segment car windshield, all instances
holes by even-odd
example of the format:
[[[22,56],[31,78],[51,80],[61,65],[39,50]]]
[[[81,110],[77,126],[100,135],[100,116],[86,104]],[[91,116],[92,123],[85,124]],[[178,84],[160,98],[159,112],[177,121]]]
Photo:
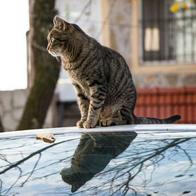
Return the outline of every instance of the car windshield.
[[[136,195],[140,196],[161,195],[196,195],[196,190],[195,186],[196,178],[196,133],[194,132],[139,132],[130,131],[102,132],[84,132],[78,133],[69,131],[71,132],[58,131],[55,135],[56,142],[49,144],[35,139],[35,133],[27,134],[6,135],[0,136],[0,195],[93,195],[104,196],[113,195]]]

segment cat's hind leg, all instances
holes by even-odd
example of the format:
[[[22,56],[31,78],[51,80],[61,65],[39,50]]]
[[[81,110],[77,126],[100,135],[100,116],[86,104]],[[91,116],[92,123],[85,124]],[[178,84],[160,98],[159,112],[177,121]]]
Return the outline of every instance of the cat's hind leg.
[[[133,115],[133,111],[132,108],[129,107],[124,105],[120,111],[121,117],[125,122],[126,120],[126,124],[136,124],[136,118],[134,114]]]

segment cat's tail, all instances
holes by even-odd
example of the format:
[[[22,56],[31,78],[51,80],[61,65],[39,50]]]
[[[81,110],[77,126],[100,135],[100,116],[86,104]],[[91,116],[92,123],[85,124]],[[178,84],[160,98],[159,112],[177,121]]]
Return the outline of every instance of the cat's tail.
[[[181,116],[179,115],[174,115],[167,118],[163,119],[154,118],[142,117],[136,117],[136,124],[168,124],[176,122],[176,121],[181,119]]]

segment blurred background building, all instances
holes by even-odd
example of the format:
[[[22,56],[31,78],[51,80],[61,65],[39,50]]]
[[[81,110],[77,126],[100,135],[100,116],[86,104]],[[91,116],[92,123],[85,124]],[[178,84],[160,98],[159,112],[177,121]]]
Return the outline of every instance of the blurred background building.
[[[103,44],[116,50],[124,56],[131,70],[138,92],[138,97],[136,111],[136,115],[156,117],[166,117],[173,114],[181,114],[182,118],[181,123],[196,123],[196,0],[163,0],[159,1],[155,0],[74,0],[56,0],[56,7],[60,15],[66,20],[70,22],[77,23],[83,30]],[[64,70],[61,69],[60,76],[57,85],[53,102],[44,125],[48,127],[57,126],[74,126],[76,122],[80,117],[79,111],[77,107],[75,93],[70,81]],[[14,130],[22,113],[26,98],[28,94],[28,89],[5,91],[6,89],[1,88],[0,97],[0,113],[2,121],[7,130]],[[28,69],[28,80],[31,84],[31,69]]]

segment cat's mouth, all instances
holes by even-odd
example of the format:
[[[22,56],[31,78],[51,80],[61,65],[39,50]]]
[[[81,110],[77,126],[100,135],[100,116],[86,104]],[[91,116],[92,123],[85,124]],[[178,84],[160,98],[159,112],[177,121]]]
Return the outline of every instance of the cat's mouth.
[[[51,49],[50,45],[47,46],[47,51],[50,52],[48,53],[54,57],[56,57],[57,56],[55,51]]]
[[[56,53],[53,51],[48,51],[53,57],[57,57]]]
[[[55,51],[47,48],[48,51],[50,55],[54,56],[52,57],[57,57],[58,56]]]

